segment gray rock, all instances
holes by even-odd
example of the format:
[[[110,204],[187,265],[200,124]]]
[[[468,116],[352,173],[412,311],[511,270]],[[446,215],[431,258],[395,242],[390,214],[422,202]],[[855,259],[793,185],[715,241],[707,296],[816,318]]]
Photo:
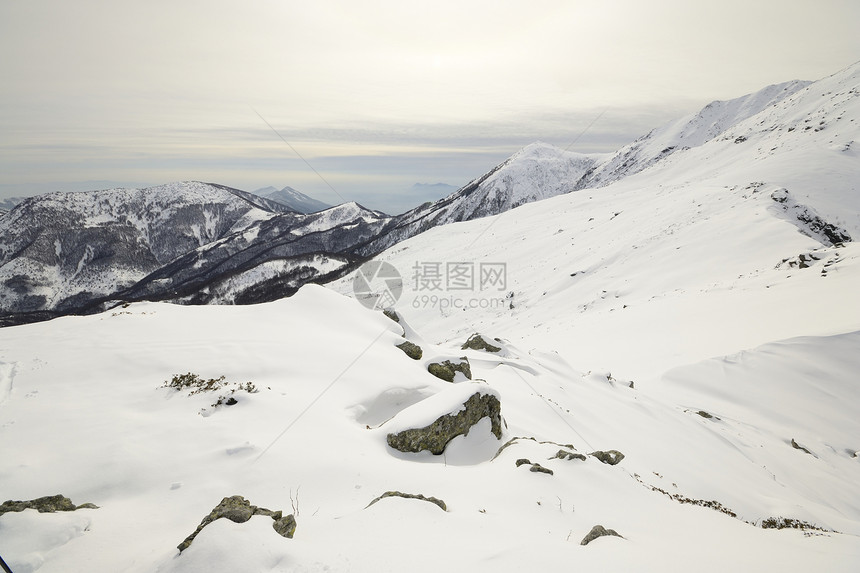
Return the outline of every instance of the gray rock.
[[[282,517],[280,517],[273,522],[273,528],[277,533],[286,538],[293,538],[297,526],[297,522],[292,514]]]
[[[551,475],[555,474],[551,469],[543,467],[539,464],[535,463],[531,465],[530,470],[531,472],[540,473],[545,473]]]
[[[220,518],[225,518],[236,523],[243,523],[249,520],[253,515],[261,515],[270,517],[274,520],[273,527],[280,535],[291,539],[296,529],[296,522],[293,515],[282,517],[282,510],[275,511],[255,506],[243,497],[238,495],[223,498],[223,499],[201,522],[194,532],[177,546],[180,552],[188,548],[205,526]]]
[[[0,515],[10,512],[20,512],[26,509],[34,509],[41,513],[53,513],[59,511],[73,511],[79,509],[98,509],[98,506],[91,503],[85,503],[77,506],[68,498],[60,494],[43,497],[25,501],[20,501],[6,500],[0,507]]]
[[[431,363],[428,367],[428,371],[435,376],[447,382],[453,382],[456,372],[462,372],[468,380],[472,379],[469,361],[466,357],[462,357],[461,362],[456,364],[447,360],[440,363]]]
[[[791,446],[795,449],[801,450],[802,451],[808,454],[813,455],[811,451],[804,447],[800,445],[792,438],[791,441]]]
[[[582,460],[586,460],[586,456],[582,454],[570,452],[562,449],[557,452],[553,459],[573,460],[575,459]]]
[[[395,322],[399,323],[400,319],[398,315],[395,310],[389,309],[384,309],[383,312],[384,315]]]
[[[620,452],[616,450],[609,450],[605,451],[596,451],[588,454],[596,458],[603,463],[610,465],[615,465],[619,463],[625,456]]]
[[[418,452],[426,450],[436,455],[442,454],[450,441],[460,435],[468,435],[469,430],[480,420],[485,417],[489,417],[492,425],[491,430],[498,440],[502,438],[501,416],[501,406],[499,401],[495,396],[476,392],[464,403],[465,409],[461,410],[455,414],[447,414],[439,417],[433,423],[423,428],[409,429],[396,433],[387,434],[387,442],[390,447],[402,452]]]
[[[423,351],[420,346],[408,341],[406,341],[401,344],[395,346],[402,350],[406,355],[414,360],[420,360],[423,355]]]
[[[407,499],[415,499],[429,502],[434,504],[441,508],[442,510],[447,512],[447,506],[444,501],[435,497],[426,497],[421,494],[412,494],[395,491],[388,491],[373,500],[367,505],[365,509],[373,505],[384,498],[393,497],[399,497]]]
[[[600,537],[605,536],[612,536],[623,537],[615,531],[611,529],[607,529],[600,525],[595,525],[587,535],[582,539],[581,544],[583,546]]]
[[[518,467],[525,464],[531,464],[530,460],[526,458],[521,458],[517,460],[516,461],[515,463],[517,467]]]
[[[499,352],[501,348],[490,344],[479,334],[475,332],[461,347],[461,349],[470,349],[484,351],[494,353]]]

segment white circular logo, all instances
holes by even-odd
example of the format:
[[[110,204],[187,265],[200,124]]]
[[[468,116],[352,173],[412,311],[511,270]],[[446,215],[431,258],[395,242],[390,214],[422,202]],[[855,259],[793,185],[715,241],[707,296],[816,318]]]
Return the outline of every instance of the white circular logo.
[[[376,310],[389,308],[394,306],[402,294],[403,288],[403,282],[400,274],[391,263],[379,261],[368,261],[361,266],[356,273],[353,285],[353,291],[356,299],[368,308]]]

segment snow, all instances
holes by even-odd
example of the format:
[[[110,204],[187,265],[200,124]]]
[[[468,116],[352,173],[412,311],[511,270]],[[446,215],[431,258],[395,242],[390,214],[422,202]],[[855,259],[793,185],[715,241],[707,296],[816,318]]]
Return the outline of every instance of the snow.
[[[381,254],[405,279],[396,322],[352,299],[350,277],[326,287],[307,285],[291,298],[261,305],[188,307],[143,302],[105,313],[0,329],[0,486],[5,498],[27,499],[59,493],[100,507],[66,514],[8,513],[0,517],[0,550],[13,571],[492,571],[581,569],[607,571],[855,571],[860,558],[860,388],[860,314],[855,293],[860,282],[860,244],[831,245],[798,223],[773,199],[784,197],[860,237],[856,159],[839,150],[858,138],[857,67],[792,92],[736,122],[699,146],[677,151],[624,180],[528,203],[501,215],[432,229]],[[387,446],[387,433],[424,425],[459,408],[476,390],[499,397],[505,424],[501,441],[491,434],[487,418],[450,444],[444,455],[403,454]],[[505,282],[471,290],[428,292],[411,276],[417,262],[505,263]],[[281,538],[261,515],[241,525],[221,519],[208,526],[182,555],[176,547],[223,497],[242,494],[254,505],[297,515],[295,538]],[[237,405],[215,407],[216,395],[179,392],[161,385],[186,371],[236,384],[252,381],[258,392],[236,391]],[[426,372],[428,363],[468,356],[474,381],[443,382]],[[555,456],[573,450],[581,454],[616,448],[626,456],[618,465]],[[803,520],[820,530],[762,529],[763,520],[779,517]],[[392,497],[367,505],[391,489],[443,499],[448,511],[425,501]],[[460,348],[475,331],[503,350],[498,354]],[[787,129],[824,109],[826,130]],[[579,542],[598,523],[623,535]],[[424,355],[416,362],[396,347],[406,339],[421,346]],[[273,264],[238,280],[237,286],[283,270]],[[551,470],[553,475],[531,471],[522,457]],[[552,151],[540,144],[526,151],[529,156]]]

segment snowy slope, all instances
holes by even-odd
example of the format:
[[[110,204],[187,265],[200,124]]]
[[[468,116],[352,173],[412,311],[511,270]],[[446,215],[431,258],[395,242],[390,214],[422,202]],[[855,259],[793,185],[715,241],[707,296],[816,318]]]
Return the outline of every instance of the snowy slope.
[[[698,112],[681,118],[653,130],[630,144],[599,160],[595,164],[575,186],[580,189],[603,186],[643,170],[677,152],[700,146],[722,134],[728,129],[774,105],[809,85],[809,81],[793,81],[769,86],[757,92],[727,101],[714,101]]]
[[[805,338],[726,359],[730,371],[713,362],[670,373],[671,388],[650,392],[628,387],[623,380],[573,369],[559,355],[503,344],[505,357],[431,344],[412,334],[426,355],[416,362],[397,349],[404,329],[392,321],[326,289],[308,285],[294,297],[266,305],[201,307],[140,303],[119,311],[0,330],[9,389],[0,410],[2,491],[12,499],[30,499],[57,492],[100,508],[41,515],[32,510],[0,516],[3,556],[15,571],[266,571],[273,570],[432,571],[440,569],[503,571],[570,566],[608,571],[665,571],[695,561],[697,570],[805,570],[852,571],[860,555],[860,510],[851,502],[860,496],[855,442],[858,416],[834,415],[859,396],[849,380],[858,367],[856,333],[833,339]],[[481,422],[439,456],[398,453],[386,446],[386,434],[452,411],[473,391],[498,395],[506,425],[500,441]],[[175,547],[224,496],[243,495],[254,504],[295,513],[298,525],[294,539],[280,538],[262,516],[240,524],[221,519],[211,524],[181,555]],[[175,374],[189,371],[235,383],[254,382],[257,393],[236,392],[237,405],[212,407],[216,395],[191,395],[158,386]],[[445,383],[426,373],[428,361],[466,354],[477,382]],[[814,371],[819,386],[834,394],[833,400],[809,403],[804,367],[810,356],[827,356]],[[626,457],[614,467],[595,459],[555,459],[558,450],[586,454],[598,449],[619,449]],[[830,531],[761,530],[755,524],[776,516],[797,519]],[[747,400],[735,401],[713,390],[728,379],[740,387],[766,379]],[[424,501],[392,498],[367,507],[372,500],[391,489],[444,500],[447,512]],[[578,543],[596,523],[617,530],[624,538],[599,539],[586,547]],[[790,409],[772,406],[758,415],[757,399],[775,394]],[[551,476],[514,463],[522,457],[553,471]],[[717,502],[736,517],[694,503]],[[535,438],[519,440],[495,454],[512,437]],[[814,454],[790,447],[791,438]]]
[[[24,500],[62,492],[76,503],[93,502],[100,508],[44,515],[31,510],[0,515],[0,551],[14,571],[487,571],[560,570],[613,571],[855,571],[860,558],[860,387],[860,315],[856,294],[860,274],[856,142],[860,133],[860,78],[857,66],[803,88],[688,150],[679,151],[620,181],[523,205],[499,215],[433,228],[377,256],[401,270],[405,290],[394,307],[399,323],[350,299],[352,281],[305,286],[290,298],[260,305],[191,307],[142,302],[101,314],[0,329],[0,488],[5,498]],[[476,394],[499,399],[503,421],[498,439],[488,415],[448,445],[443,455],[403,453],[390,448],[387,435],[461,412],[464,398]],[[217,519],[181,554],[176,547],[223,497],[243,494],[252,504],[295,514],[298,525],[293,539],[280,538],[265,515],[240,523]],[[216,406],[217,392],[190,395],[160,386],[173,375],[187,372],[255,385],[257,392],[235,391],[236,404]],[[473,381],[444,382],[427,372],[431,363],[469,359]],[[347,206],[311,224],[328,228],[348,215],[369,226],[383,221],[356,206]],[[376,498],[392,490],[444,500],[446,510],[420,499]],[[474,332],[482,333],[498,352],[462,348]],[[579,544],[597,523],[621,534]],[[610,466],[589,453],[617,449],[625,458]],[[416,361],[397,347],[407,339],[424,352]],[[481,285],[481,264],[504,273]],[[463,287],[470,263],[476,279],[473,288]],[[766,529],[787,522],[804,528]]]
[[[528,205],[493,218],[434,229],[390,249],[377,258],[393,263],[405,280],[400,304],[415,326],[438,341],[502,329],[506,338],[560,351],[575,363],[581,353],[611,369],[625,369],[632,376],[654,375],[679,364],[730,353],[778,339],[804,335],[826,335],[857,329],[860,316],[852,294],[857,283],[857,244],[849,242],[837,247],[820,229],[828,224],[843,237],[860,237],[860,171],[852,142],[860,139],[860,67],[856,66],[813,84],[740,123],[706,144],[671,156],[647,170],[601,189],[587,189]],[[507,286],[481,291],[478,279],[472,291],[429,290],[416,279],[416,264],[439,262],[472,261],[476,274],[481,263],[507,264]],[[454,303],[474,300],[493,308],[453,308]],[[655,322],[668,323],[658,336],[644,326]],[[688,335],[699,323],[710,325],[694,339]],[[352,290],[346,279],[334,287],[346,294]],[[611,340],[625,348],[619,356]]]

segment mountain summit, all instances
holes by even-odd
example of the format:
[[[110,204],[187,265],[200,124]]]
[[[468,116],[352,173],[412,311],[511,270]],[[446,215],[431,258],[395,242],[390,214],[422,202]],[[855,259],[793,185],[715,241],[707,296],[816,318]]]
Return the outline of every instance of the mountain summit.
[[[270,186],[255,190],[254,194],[277,202],[285,206],[294,211],[305,214],[317,212],[330,208],[331,206],[302,193],[287,185],[281,189]]]

